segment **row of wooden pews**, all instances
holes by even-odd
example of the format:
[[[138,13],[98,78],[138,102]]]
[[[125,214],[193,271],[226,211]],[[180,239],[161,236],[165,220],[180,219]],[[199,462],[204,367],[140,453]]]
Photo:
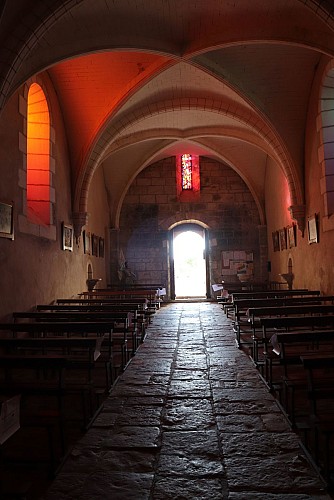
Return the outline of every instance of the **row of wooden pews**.
[[[147,300],[147,308],[154,311],[154,310],[159,309],[161,304],[163,300],[163,295],[160,294],[161,288],[141,288],[135,287],[133,288],[128,288],[120,290],[112,290],[108,288],[104,289],[95,289],[91,291],[86,291],[81,294],[82,298],[95,299],[101,299],[105,298],[109,300],[115,299],[116,300],[123,300],[143,298]]]
[[[232,295],[229,301],[222,306],[225,312],[233,321],[233,327],[236,337],[236,343],[239,348],[242,343],[250,344],[249,336],[250,330],[248,311],[251,307],[260,307],[265,305],[274,307],[307,303],[317,303],[320,292],[302,289],[300,290],[286,290],[247,292],[240,292]]]
[[[2,410],[8,414],[6,428],[0,427],[0,450],[3,463],[14,465],[22,470],[47,464],[47,474],[53,475],[78,437],[91,425],[119,374],[123,372],[145,338],[146,329],[156,309],[150,307],[151,294],[108,294],[89,296],[84,292],[76,298],[59,298],[52,304],[39,304],[31,311],[14,311],[11,321],[0,324],[0,401]],[[0,498],[7,488],[1,484],[2,475],[0,475]],[[11,420],[7,409],[16,402],[11,412]],[[29,435],[33,439],[29,446]]]
[[[260,376],[268,388],[275,396],[279,405],[290,424],[299,435],[306,450],[314,464],[330,486],[334,487],[334,328],[334,296],[324,296],[315,290],[281,290],[272,292],[267,291],[252,293],[247,292],[232,295],[229,307],[223,306],[225,313],[232,318],[238,348],[245,349],[259,371]]]

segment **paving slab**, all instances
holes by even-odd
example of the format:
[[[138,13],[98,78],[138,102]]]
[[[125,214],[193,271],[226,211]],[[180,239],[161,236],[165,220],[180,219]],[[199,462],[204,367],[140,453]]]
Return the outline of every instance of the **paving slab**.
[[[97,499],[128,500],[312,500],[327,500],[331,498],[322,482],[304,454],[297,435],[291,430],[278,405],[261,380],[246,351],[236,348],[232,322],[223,312],[220,304],[205,301],[166,304],[158,310],[147,330],[147,336],[125,371],[114,386],[90,429],[75,445],[59,473],[42,499],[49,500],[93,500]]]

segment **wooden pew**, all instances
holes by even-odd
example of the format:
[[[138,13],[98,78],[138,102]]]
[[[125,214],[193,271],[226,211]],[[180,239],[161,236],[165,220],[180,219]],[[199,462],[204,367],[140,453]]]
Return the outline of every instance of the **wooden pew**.
[[[334,304],[315,304],[311,303],[307,304],[302,303],[298,304],[276,307],[250,307],[247,312],[248,318],[252,331],[252,337],[253,343],[251,353],[251,357],[254,362],[257,358],[258,344],[262,342],[261,319],[266,317],[279,318],[289,316],[310,316],[314,315],[318,316],[321,315],[334,314]]]
[[[244,301],[252,299],[272,299],[292,297],[298,297],[317,296],[322,295],[318,289],[314,291],[306,289],[296,289],[294,290],[272,290],[253,292],[247,292],[233,293],[231,296],[231,300],[230,305],[233,305],[235,301],[244,300]]]
[[[316,330],[278,331],[274,333],[270,340],[265,357],[266,367],[265,376],[267,384],[271,389],[276,382],[290,383],[291,379],[289,375],[289,368],[298,365],[298,378],[304,379],[304,372],[300,369],[301,365],[300,356],[304,354],[313,352],[318,354],[332,349],[334,355],[334,329],[327,330]],[[273,365],[279,368],[275,378],[273,375]]]
[[[14,312],[13,317],[14,321],[31,319],[40,322],[50,321],[61,322],[74,322],[97,321],[110,322],[113,332],[112,340],[116,343],[116,332],[120,333],[121,337],[120,342],[126,346],[126,352],[128,352],[127,348],[128,342],[128,336],[130,333],[132,343],[131,352],[133,356],[136,351],[138,343],[137,338],[137,331],[134,327],[130,329],[133,320],[132,315],[129,311],[108,311],[103,309],[103,310],[84,311],[80,310],[68,311],[46,311],[24,312]],[[112,343],[110,338],[110,354]],[[128,354],[125,365],[129,360]]]
[[[112,321],[87,321],[77,322],[63,321],[54,322],[56,321],[35,322],[29,321],[31,322],[8,322],[0,323],[0,330],[10,333],[12,336],[16,336],[20,332],[24,332],[38,335],[36,336],[46,335],[49,333],[55,333],[63,335],[79,334],[86,335],[90,333],[101,335],[108,335],[108,338],[111,338],[114,326]]]
[[[148,322],[147,317],[141,305],[135,304],[114,304],[110,303],[102,304],[92,303],[87,302],[83,304],[74,304],[76,303],[66,304],[46,305],[44,304],[36,306],[36,311],[41,312],[62,312],[66,311],[71,312],[79,311],[84,312],[107,312],[111,314],[114,313],[130,313],[129,329],[133,329],[136,334],[136,348],[144,339]]]
[[[330,482],[333,463],[333,444],[332,440],[334,433],[334,353],[323,354],[301,355],[301,361],[307,373],[308,385],[308,397],[310,401],[310,411],[312,419],[314,437],[313,441],[314,445],[314,454],[316,463],[327,481]],[[319,401],[323,401],[325,405],[322,411],[319,407]],[[323,439],[323,445],[320,444],[320,439]]]
[[[79,362],[82,360],[86,363],[83,365],[87,368],[89,381],[92,381],[92,371],[95,362],[100,357],[103,338],[102,336],[78,337],[55,336],[51,337],[0,337],[0,349],[7,353],[16,353],[29,352],[45,354],[55,353],[66,358],[68,362],[66,367],[70,367],[70,360]],[[87,354],[81,355],[84,350]]]
[[[66,357],[55,355],[35,355],[18,354],[14,355],[0,355],[0,389],[2,394],[10,394],[15,393],[20,394],[20,428],[18,432],[33,428],[38,429],[46,429],[48,437],[45,441],[40,437],[44,442],[43,447],[47,446],[49,450],[49,461],[50,473],[54,473],[57,464],[66,451],[66,446],[64,422],[65,418],[64,413],[63,400],[66,383],[65,373],[67,362]],[[43,401],[44,406],[33,404],[36,397]],[[56,450],[60,442],[60,449],[58,453]],[[38,459],[34,455],[33,462]],[[24,459],[32,460],[30,456]]]
[[[233,305],[234,311],[234,329],[236,336],[236,343],[239,348],[241,345],[241,333],[244,331],[249,334],[250,332],[250,325],[248,321],[248,310],[252,308],[268,307],[279,307],[291,305],[314,304],[321,304],[327,302],[333,302],[334,298],[333,296],[327,297],[315,296],[311,295],[311,296],[294,297],[290,295],[289,297],[268,298],[246,299],[236,299]],[[252,344],[249,340],[243,343]]]
[[[334,314],[325,314],[327,315],[315,316],[317,315],[294,316],[290,316],[268,317],[260,318],[260,322],[262,329],[262,340],[266,343],[270,335],[279,329],[289,331],[298,328],[304,328],[308,329],[330,327],[334,326]]]
[[[263,345],[263,355],[266,356],[267,352],[268,343],[273,334],[277,334],[279,330],[283,331],[302,330],[300,329],[309,330],[329,328],[334,328],[334,314],[328,314],[319,316],[313,315],[298,316],[270,317],[260,318],[260,323],[262,331],[262,337],[253,339],[253,351],[252,353],[254,361],[258,366],[261,362],[259,354],[259,345]],[[264,360],[261,361],[264,365]]]
[[[308,315],[319,314],[334,314],[334,304],[315,304],[312,302],[308,304],[302,303],[296,303],[291,305],[273,306],[251,307],[247,310],[247,315],[252,328],[254,333],[256,328],[261,325],[257,319],[261,317],[276,317],[294,315],[303,315],[310,314]]]
[[[128,297],[124,298],[114,297],[107,297],[93,298],[59,298],[56,300],[56,304],[61,305],[69,305],[73,304],[82,305],[88,304],[95,305],[93,304],[105,305],[109,304],[111,305],[115,304],[122,305],[137,305],[143,309],[147,309],[148,305],[148,299],[145,297],[134,297],[136,298]]]
[[[57,299],[57,305],[100,305],[129,306],[131,305],[137,307],[141,312],[146,323],[151,323],[151,317],[155,314],[155,309],[148,308],[148,299],[144,297],[128,298],[124,299],[115,297],[109,297],[107,298],[103,298],[95,299],[97,298],[84,299],[80,298],[74,299]]]
[[[301,290],[280,290],[274,291],[233,294],[231,299],[231,306],[238,307],[240,311],[247,308],[247,301],[269,299],[281,299],[294,298],[317,297],[321,296],[320,291],[316,290],[316,291],[300,289]],[[259,302],[255,307],[261,305]]]
[[[304,369],[306,369],[308,373],[308,394],[311,404],[311,413],[315,415],[319,414],[318,402],[322,399],[331,399],[334,403],[334,345],[333,347],[333,352],[306,354],[301,355],[301,359]],[[319,370],[321,371],[321,376],[315,372]],[[333,421],[333,429],[334,427],[334,419]]]
[[[161,299],[158,294],[156,289],[138,290],[134,289],[130,289],[119,291],[114,291],[106,289],[97,289],[92,291],[85,291],[80,294],[79,293],[80,297],[90,299],[99,298],[97,299],[106,298],[116,298],[120,299],[137,298],[139,297],[148,299],[148,307],[151,308],[158,309],[161,303]]]
[[[98,389],[94,376],[101,354],[101,347],[104,337],[98,335],[86,337],[61,336],[43,337],[0,337],[0,348],[4,355],[12,354],[26,356],[34,355],[57,356],[64,357],[67,361],[67,380],[69,383],[71,377],[71,389],[74,394],[80,394],[82,405],[82,413],[84,425],[88,424],[89,420],[97,409],[97,405],[96,392]],[[103,386],[105,393],[109,388],[110,370],[111,369],[109,360],[104,360],[104,367],[105,379]]]
[[[150,290],[154,289],[156,290],[165,288],[166,286],[165,284],[157,283],[133,283],[129,285],[125,284],[122,288],[118,285],[114,285],[108,284],[107,289],[105,290],[117,291],[121,291],[129,289],[138,290]]]
[[[92,334],[102,336],[103,340],[102,346],[107,347],[107,355],[100,359],[105,364],[105,370],[110,372],[114,364],[115,347],[120,348],[121,360],[121,372],[125,368],[127,361],[127,340],[125,336],[117,341],[113,340],[113,333],[114,323],[109,321],[104,321],[100,320],[94,321],[84,321],[78,322],[62,321],[29,321],[13,323],[0,323],[0,329],[3,333],[2,336],[13,337],[15,338],[24,336],[47,337],[51,335],[66,336],[70,337],[74,335],[78,335],[85,337]]]
[[[312,330],[281,332],[275,333],[271,341],[272,347],[270,352],[269,348],[266,355],[266,370],[264,379],[269,389],[273,391],[283,411],[294,430],[300,434],[305,446],[309,453],[314,454],[309,445],[314,441],[313,437],[317,420],[310,410],[308,403],[311,393],[308,389],[306,371],[303,367],[302,358],[322,358],[326,356],[334,357],[334,329],[330,330]],[[329,428],[325,422],[324,432],[333,432],[333,417]],[[330,386],[331,395],[334,395],[332,379]]]
[[[240,302],[240,306],[244,308],[245,312],[248,308],[263,307],[278,307],[297,304],[322,304],[329,303],[334,304],[334,295],[325,296],[321,295],[316,296],[313,295],[309,296],[298,296],[269,297],[259,298],[235,299],[239,303],[242,299],[245,303]],[[223,310],[229,305],[234,308],[234,303],[231,302],[223,305]]]
[[[232,299],[234,300],[252,298],[272,298],[281,297],[298,296],[302,297],[303,296],[309,296],[311,295],[318,296],[322,293],[318,290],[298,289],[292,290],[272,290],[260,291],[248,292],[232,293]]]

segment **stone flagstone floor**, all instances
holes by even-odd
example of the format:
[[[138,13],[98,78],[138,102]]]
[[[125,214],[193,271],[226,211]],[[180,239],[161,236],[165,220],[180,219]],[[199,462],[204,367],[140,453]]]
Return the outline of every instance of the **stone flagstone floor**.
[[[112,390],[93,426],[75,446],[59,474],[43,498],[45,500],[146,500],[212,500],[217,499],[240,500],[324,500],[330,498],[303,453],[296,436],[290,429],[273,398],[268,392],[247,355],[236,348],[230,319],[226,318],[218,304],[209,302],[183,303],[176,302],[162,307],[154,317],[146,338],[126,370]]]

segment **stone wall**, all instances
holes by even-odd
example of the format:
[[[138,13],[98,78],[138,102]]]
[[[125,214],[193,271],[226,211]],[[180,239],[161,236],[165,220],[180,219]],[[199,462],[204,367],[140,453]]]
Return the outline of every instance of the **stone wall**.
[[[200,176],[201,188],[199,194],[192,197],[190,193],[177,195],[175,157],[170,157],[149,166],[138,175],[130,187],[123,203],[120,220],[120,245],[131,269],[135,272],[139,283],[168,283],[169,277],[168,269],[169,228],[181,223],[197,222],[208,230],[209,242],[210,284],[222,281],[221,268],[222,250],[245,250],[254,254],[255,279],[259,281],[265,279],[264,272],[267,261],[267,255],[260,252],[259,233],[259,216],[257,207],[250,191],[242,179],[234,170],[223,164],[205,157],[200,157]]]
[[[26,159],[24,149],[26,129],[22,112],[23,93],[22,89],[13,95],[2,112],[0,124],[0,172],[1,176],[0,189],[0,202],[14,202],[14,240],[0,237],[0,288],[2,292],[0,304],[0,316],[2,320],[10,319],[13,311],[22,311],[32,309],[36,304],[49,303],[58,298],[75,296],[87,288],[87,267],[91,263],[94,274],[102,279],[101,284],[106,286],[108,280],[106,268],[109,269],[108,248],[106,248],[105,258],[95,257],[84,253],[83,238],[74,242],[73,251],[62,250],[62,223],[72,224],[72,202],[70,168],[68,156],[67,140],[57,99],[47,81],[45,86],[48,95],[52,128],[54,139],[52,146],[52,171],[55,200],[53,207],[54,237],[48,237],[47,228],[32,223],[23,225],[21,222],[25,214],[26,201],[24,194]],[[106,247],[108,242],[109,212],[102,171],[96,173],[92,182],[88,206],[90,216],[86,229],[90,232],[106,238]],[[19,137],[21,145],[19,149]]]

